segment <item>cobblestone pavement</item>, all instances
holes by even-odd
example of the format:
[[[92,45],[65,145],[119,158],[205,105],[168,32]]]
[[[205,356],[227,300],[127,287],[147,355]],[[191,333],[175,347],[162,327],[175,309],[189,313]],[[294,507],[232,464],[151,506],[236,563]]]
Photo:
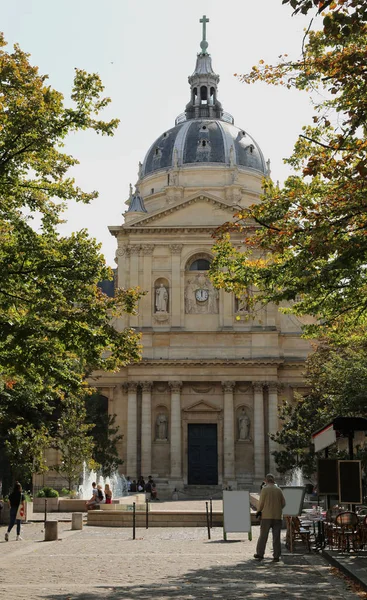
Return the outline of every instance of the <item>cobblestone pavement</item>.
[[[5,526],[0,528],[0,597],[9,600],[135,600],[240,600],[244,599],[321,600],[357,600],[356,596],[343,579],[336,576],[321,556],[303,553],[291,555],[285,552],[280,563],[272,563],[270,548],[264,561],[258,562],[253,559],[259,528],[253,527],[253,541],[248,541],[246,534],[229,534],[227,543],[222,540],[222,529],[212,529],[212,539],[208,541],[206,529],[178,528],[165,528],[137,529],[136,540],[132,540],[132,529],[86,527],[81,531],[70,531],[70,523],[59,523],[59,541],[44,542],[43,526],[40,522],[23,525],[24,542],[16,542],[13,530],[10,543],[4,541]]]

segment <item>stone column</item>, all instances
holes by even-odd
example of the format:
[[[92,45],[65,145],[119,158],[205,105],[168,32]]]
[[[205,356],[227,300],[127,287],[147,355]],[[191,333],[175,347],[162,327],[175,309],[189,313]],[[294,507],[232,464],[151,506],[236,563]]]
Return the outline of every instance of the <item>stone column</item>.
[[[172,327],[181,327],[181,299],[182,295],[181,290],[181,271],[180,267],[181,259],[182,244],[170,244],[171,256],[171,266],[172,270],[171,275],[170,304],[171,320]]]
[[[152,442],[151,404],[151,399],[152,381],[146,381],[142,383],[142,406],[141,429],[141,473],[147,476],[152,472],[151,464]]]
[[[137,477],[137,388],[138,384],[135,382],[128,382],[127,386],[128,394],[127,421],[127,448],[126,473],[132,479]]]
[[[224,442],[223,446],[224,454],[224,477],[225,481],[232,480],[235,478],[235,442],[234,419],[234,399],[233,394],[235,385],[235,381],[222,382],[222,386],[224,395],[224,413],[223,434]]]
[[[264,408],[263,387],[263,383],[253,383],[254,391],[254,426],[253,430],[254,434],[254,476],[257,483],[262,481],[265,476],[265,454],[264,441],[265,443],[264,434]]]
[[[171,475],[171,479],[182,479],[182,435],[181,412],[181,394],[182,382],[178,381],[173,381],[168,383],[171,389],[171,413],[170,436]]]
[[[278,430],[278,388],[276,382],[268,383],[268,391],[269,395],[268,404],[268,412],[269,434],[275,434]],[[278,447],[278,444],[269,437],[269,469],[271,473],[276,474],[276,465],[274,457],[272,454]]]

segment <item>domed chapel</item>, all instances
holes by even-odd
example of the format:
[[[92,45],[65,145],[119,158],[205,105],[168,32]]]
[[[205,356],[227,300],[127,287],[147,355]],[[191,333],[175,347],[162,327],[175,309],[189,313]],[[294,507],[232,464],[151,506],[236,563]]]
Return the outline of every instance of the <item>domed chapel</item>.
[[[108,228],[116,239],[117,287],[138,287],[149,292],[139,301],[138,316],[125,316],[116,327],[133,327],[142,332],[143,356],[141,363],[129,365],[118,373],[99,373],[94,383],[100,393],[108,398],[109,413],[117,415],[116,421],[123,436],[120,448],[124,474],[132,477],[153,475],[163,497],[174,489],[190,491],[190,486],[212,486],[250,489],[259,485],[267,471],[277,471],[271,454],[276,445],[267,434],[278,429],[277,407],[281,399],[305,388],[302,373],[310,345],[301,338],[301,323],[294,316],[281,314],[274,305],[267,305],[255,319],[249,319],[245,303],[231,294],[214,288],[207,274],[212,260],[213,230],[232,218],[236,206],[246,207],[260,200],[262,180],[271,174],[260,148],[246,128],[238,127],[230,114],[224,111],[218,97],[219,76],[214,72],[206,38],[206,16],[200,19],[203,33],[194,71],[188,79],[190,96],[184,112],[177,117],[173,127],[167,129],[153,142],[140,166],[135,192],[131,189],[123,223]]]

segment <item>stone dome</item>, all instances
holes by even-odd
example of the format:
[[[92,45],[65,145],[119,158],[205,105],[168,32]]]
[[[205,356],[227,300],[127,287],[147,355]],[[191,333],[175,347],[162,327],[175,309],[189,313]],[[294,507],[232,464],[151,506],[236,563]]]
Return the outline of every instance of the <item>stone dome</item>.
[[[163,133],[151,146],[144,160],[141,172],[141,178],[160,170],[202,163],[213,165],[219,164],[248,169],[252,169],[267,175],[267,166],[263,155],[257,143],[246,131],[235,126],[232,117],[226,113],[220,118],[196,118],[186,119],[184,114],[176,119],[176,126]]]

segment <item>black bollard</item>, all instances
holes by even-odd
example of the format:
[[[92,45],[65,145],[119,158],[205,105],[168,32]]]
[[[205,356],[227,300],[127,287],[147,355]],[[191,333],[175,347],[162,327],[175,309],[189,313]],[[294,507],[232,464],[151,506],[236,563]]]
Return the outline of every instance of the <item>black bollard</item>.
[[[136,520],[136,505],[134,501],[133,503],[133,540],[135,540]]]
[[[45,498],[44,513],[44,521],[46,524],[47,518],[47,498]]]
[[[209,517],[208,502],[206,502],[206,516],[207,524],[208,538],[210,541],[211,537],[210,526]]]
[[[146,500],[146,529],[148,529],[149,510],[149,503],[147,498]]]
[[[213,511],[212,498],[210,498],[210,528],[214,527],[213,526]]]

